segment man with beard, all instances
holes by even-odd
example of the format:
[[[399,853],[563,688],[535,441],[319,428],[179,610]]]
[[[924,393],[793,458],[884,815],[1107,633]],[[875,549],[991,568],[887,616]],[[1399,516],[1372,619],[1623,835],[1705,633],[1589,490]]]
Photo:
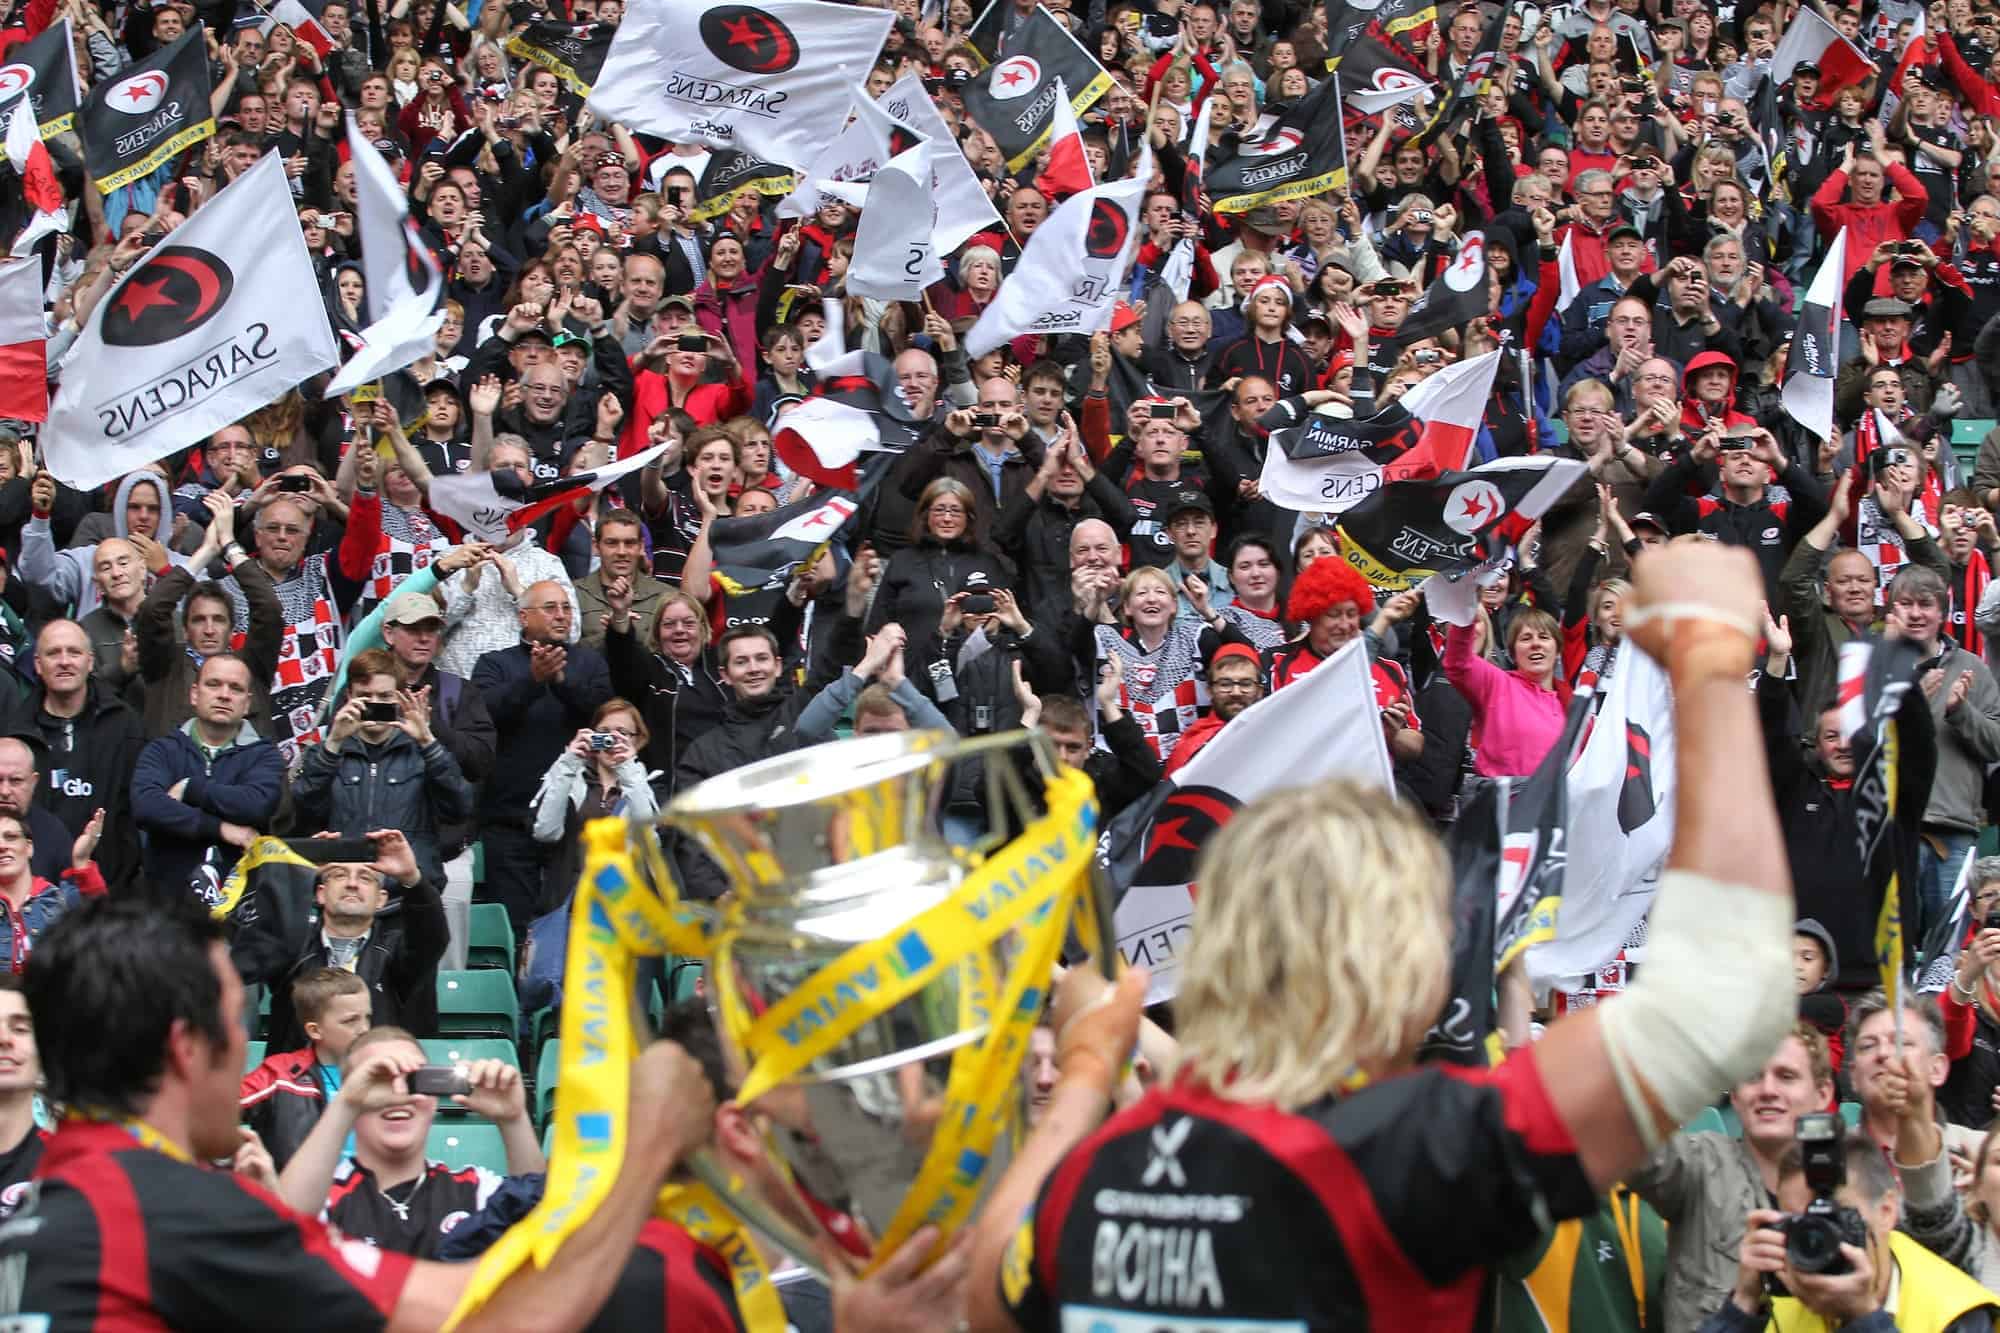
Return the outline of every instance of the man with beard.
[[[1208,663],[1209,690],[1212,701],[1212,711],[1185,731],[1164,767],[1164,775],[1170,777],[1216,736],[1225,725],[1265,696],[1258,651],[1247,644],[1222,643]]]
[[[128,806],[129,779],[146,738],[139,716],[117,696],[93,678],[94,657],[87,635],[77,622],[60,618],[45,625],[37,639],[36,660],[39,683],[24,700],[10,708],[3,726],[6,733],[40,742],[48,781],[39,784],[36,802],[60,820],[72,842],[100,812],[105,818],[96,858],[109,888],[122,892],[133,886],[139,869],[139,844]]]

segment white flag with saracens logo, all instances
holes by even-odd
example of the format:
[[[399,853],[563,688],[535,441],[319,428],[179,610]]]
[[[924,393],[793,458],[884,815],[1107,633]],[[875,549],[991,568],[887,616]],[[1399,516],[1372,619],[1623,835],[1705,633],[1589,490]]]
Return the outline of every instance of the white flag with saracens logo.
[[[962,152],[945,151],[940,148],[932,153],[932,196],[936,205],[933,239],[939,254],[955,253],[964,242],[979,231],[1000,226],[999,216],[971,165]],[[878,105],[889,117],[928,139],[935,147],[955,143],[955,138],[922,85],[919,74],[907,74],[883,94]]]
[[[329,398],[410,365],[434,351],[437,332],[445,317],[441,307],[443,278],[435,259],[408,215],[408,201],[393,172],[366,134],[350,119],[347,134],[357,193],[357,218],[371,325],[361,333],[362,343],[324,392]]]
[[[156,245],[99,301],[65,359],[45,438],[47,466],[61,482],[87,491],[186,447],[274,400],[338,361],[334,340],[280,158],[269,153]]]
[[[813,162],[834,127],[844,123],[854,81],[872,67],[895,16],[893,12],[814,0],[771,0],[758,4],[710,4],[700,0],[638,0],[627,8],[588,102],[596,116],[675,141],[738,149],[769,161],[792,165]]]

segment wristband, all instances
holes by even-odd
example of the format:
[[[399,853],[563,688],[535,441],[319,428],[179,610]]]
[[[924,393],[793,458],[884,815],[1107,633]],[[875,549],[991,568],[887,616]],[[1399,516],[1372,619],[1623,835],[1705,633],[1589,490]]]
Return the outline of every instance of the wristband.
[[[1688,606],[1689,611],[1699,610],[1708,613],[1701,618],[1687,617],[1686,626],[1675,633],[1666,648],[1666,668],[1677,684],[1714,676],[1741,678],[1747,676],[1754,664],[1754,649],[1759,636],[1734,621],[1716,618],[1707,608]]]

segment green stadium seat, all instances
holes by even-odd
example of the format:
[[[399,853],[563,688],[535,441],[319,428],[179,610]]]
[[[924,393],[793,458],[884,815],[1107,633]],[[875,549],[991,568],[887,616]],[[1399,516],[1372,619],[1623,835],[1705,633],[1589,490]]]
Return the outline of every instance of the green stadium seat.
[[[545,1126],[550,1123],[558,1080],[561,1044],[559,1039],[552,1039],[541,1048],[535,1075],[535,1096],[534,1109],[536,1122]]]
[[[519,1031],[518,1008],[511,973],[493,969],[472,969],[463,971],[440,971],[437,976],[438,1034],[442,1037],[490,1037],[518,1041]]]
[[[501,1060],[517,1069],[521,1068],[516,1047],[509,1041],[489,1038],[441,1037],[420,1040],[428,1063],[445,1065],[489,1059]]]
[[[1992,419],[1980,419],[1962,418],[1953,420],[1951,441],[1954,446],[1972,446],[1975,450],[1997,423]]]
[[[474,969],[501,969],[512,975],[515,969],[516,944],[505,906],[494,903],[475,903],[470,908],[467,966]]]
[[[255,1069],[261,1064],[267,1054],[267,1043],[262,1040],[251,1040],[246,1043],[246,1052],[244,1070],[246,1074]]]
[[[483,1121],[451,1121],[435,1123],[427,1138],[426,1157],[454,1168],[480,1166],[502,1175],[507,1174],[507,1161],[503,1138],[498,1127]]]

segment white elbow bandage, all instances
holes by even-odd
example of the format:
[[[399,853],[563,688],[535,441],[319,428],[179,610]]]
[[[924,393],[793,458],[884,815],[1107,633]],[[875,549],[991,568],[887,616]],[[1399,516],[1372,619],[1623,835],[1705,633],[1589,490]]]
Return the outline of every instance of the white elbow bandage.
[[[1665,1110],[1675,1126],[1693,1117],[1718,1094],[1760,1069],[1796,1021],[1797,1005],[1791,966],[1794,907],[1792,897],[1727,885],[1691,872],[1676,869],[1665,874],[1650,916],[1645,961],[1632,987],[1602,1008],[1602,1030],[1619,1088],[1649,1151],[1662,1139],[1656,1109]]]

